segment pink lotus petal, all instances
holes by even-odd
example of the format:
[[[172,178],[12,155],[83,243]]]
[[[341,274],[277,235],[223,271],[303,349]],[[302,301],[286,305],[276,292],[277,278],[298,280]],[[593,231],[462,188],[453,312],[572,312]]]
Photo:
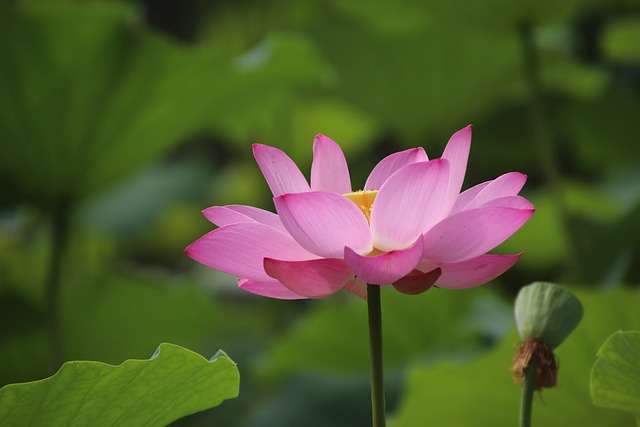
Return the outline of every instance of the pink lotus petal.
[[[429,272],[436,269],[437,268],[439,268],[440,263],[434,261],[423,257],[423,258],[419,263],[415,269],[421,272]]]
[[[364,187],[365,190],[376,190],[381,188],[384,183],[390,176],[403,167],[418,162],[425,162],[429,160],[423,148],[420,147],[406,150],[389,155],[382,160],[374,167],[367,180]]]
[[[340,147],[331,139],[323,135],[317,135],[314,140],[313,151],[313,160],[311,170],[311,189],[314,191],[323,191],[332,192],[340,194],[346,194],[352,192],[349,171],[345,157]]]
[[[288,193],[294,193],[310,191],[310,188],[305,178],[293,161],[282,151],[276,148],[260,144],[253,144],[253,154],[275,198],[276,197]]]
[[[450,289],[463,289],[484,284],[494,279],[502,274],[514,265],[523,253],[512,255],[504,255],[486,254],[458,263],[447,263],[441,265],[442,273],[440,277],[436,282],[437,286]]]
[[[472,200],[492,181],[488,181],[476,185],[468,189],[463,192],[458,196],[454,205],[449,215],[453,214],[466,209],[467,205],[472,202]]]
[[[219,227],[221,227],[232,224],[243,223],[257,223],[257,221],[248,216],[224,206],[212,206],[202,211],[203,215],[211,222]]]
[[[449,183],[449,187],[444,209],[445,212],[450,212],[454,205],[462,187],[466,171],[471,142],[472,130],[471,124],[454,134],[449,140],[441,158],[449,160],[451,177]]]
[[[523,174],[515,172],[510,172],[499,177],[492,181],[488,182],[486,186],[471,200],[463,207],[459,210],[466,210],[476,208],[484,205],[492,200],[509,196],[514,196],[518,194],[526,182],[527,176]]]
[[[402,278],[415,269],[422,256],[422,245],[420,241],[416,241],[413,245],[406,249],[388,252],[375,256],[364,256],[360,255],[348,247],[344,248],[344,260],[354,273],[361,279],[367,283],[381,285],[390,284]]]
[[[361,278],[355,277],[347,283],[344,287],[344,289],[357,296],[367,301],[368,294],[367,296],[367,284]]]
[[[354,274],[346,265],[344,259],[327,258],[305,261],[284,261],[267,258],[264,259],[264,269],[270,276],[277,280],[290,290],[296,294],[311,298],[322,298],[333,294],[343,287],[354,278]]]
[[[482,255],[500,244],[518,230],[530,217],[533,213],[533,209],[518,209],[488,206],[460,212],[446,218],[435,226],[424,235],[424,257],[439,262],[457,262],[467,260]]]
[[[523,209],[530,210],[534,209],[533,204],[523,197],[519,196],[508,196],[491,200],[483,204],[482,207],[494,206],[497,207],[506,207],[518,209]]]
[[[301,296],[292,292],[280,283],[274,280],[270,281],[256,281],[245,279],[238,279],[238,286],[242,289],[257,295],[284,300],[306,299],[306,297]]]
[[[286,233],[286,230],[276,214],[265,210],[249,206],[237,205],[229,205],[227,206],[216,206],[210,207],[202,211],[203,215],[211,222],[220,227],[238,223],[261,223],[275,228]]]
[[[186,254],[193,259],[212,268],[220,270],[236,276],[257,281],[272,281],[263,268],[263,259],[267,257],[293,261],[317,258],[316,256],[308,252],[298,245],[292,237],[269,226],[257,223],[239,223],[217,229],[200,238],[185,249]]]
[[[396,249],[402,249],[415,242],[417,238],[440,220],[443,215],[443,206],[447,193],[449,174],[448,160],[437,159],[427,162],[420,162],[406,166],[391,176],[384,184],[380,190],[374,202],[371,214],[371,230],[374,246],[382,251],[388,251]]]
[[[406,276],[393,283],[393,287],[400,292],[409,295],[415,295],[423,293],[432,287],[440,276],[442,271],[439,267],[425,273],[421,271],[415,270]]]
[[[358,253],[368,253],[372,250],[371,241],[371,235],[367,221],[364,215],[355,204],[343,196],[328,192],[306,192],[308,193],[286,194],[275,198],[274,202],[282,222],[291,235],[300,245],[316,255],[329,258],[341,258],[345,246],[353,247]]]

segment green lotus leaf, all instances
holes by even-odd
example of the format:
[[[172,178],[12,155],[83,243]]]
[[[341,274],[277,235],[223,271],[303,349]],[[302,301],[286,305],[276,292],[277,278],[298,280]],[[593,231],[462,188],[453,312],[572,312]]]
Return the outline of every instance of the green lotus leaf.
[[[610,336],[597,353],[598,359],[594,365],[591,374],[591,395],[594,405],[609,408],[640,414],[640,331],[619,331]]]
[[[69,426],[94,425],[99,420],[100,425],[123,426],[162,426],[187,415],[217,406],[224,400],[237,397],[239,386],[239,374],[235,363],[222,352],[218,352],[210,361],[191,351],[176,345],[164,343],[160,345],[153,356],[146,360],[128,360],[117,366],[91,361],[74,361],[65,363],[57,373],[49,378],[33,382],[7,385],[0,390],[0,426]]]

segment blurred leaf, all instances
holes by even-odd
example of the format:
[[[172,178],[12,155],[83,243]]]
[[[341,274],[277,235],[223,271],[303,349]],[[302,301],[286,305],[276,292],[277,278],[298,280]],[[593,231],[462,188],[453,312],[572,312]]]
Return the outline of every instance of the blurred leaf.
[[[12,6],[2,4],[0,14],[0,90],[4,95],[0,100],[0,182],[20,190],[21,194],[43,203],[50,200],[75,199],[91,194],[123,178],[142,166],[156,159],[169,148],[207,125],[229,131],[242,126],[257,115],[273,121],[273,111],[266,107],[268,103],[284,99],[290,87],[327,82],[327,71],[310,42],[302,36],[275,34],[236,63],[224,59],[209,46],[187,48],[135,25],[133,9],[122,4],[108,2],[57,2],[53,3],[29,3]]]
[[[2,360],[0,367],[0,385],[3,385],[14,382],[35,380],[51,374],[51,366],[49,358],[50,348],[48,337],[46,330],[42,327],[26,330],[19,334],[7,333],[7,327],[4,327],[0,339],[0,360]],[[26,313],[12,318],[11,322],[4,325],[10,325],[22,322]],[[41,312],[37,316],[42,317]]]
[[[75,359],[101,359],[108,362],[114,362],[128,356],[139,357],[154,343],[171,341],[196,349],[210,340],[211,330],[219,320],[215,306],[207,294],[193,286],[185,285],[172,286],[168,284],[163,286],[151,282],[116,276],[108,276],[91,284],[71,286],[63,296],[63,329],[66,333],[65,341],[69,355]]]
[[[0,101],[0,146],[3,152],[0,162],[3,178],[19,187],[28,196],[43,199],[75,198],[86,195],[115,181],[155,158],[178,140],[202,124],[204,111],[210,101],[204,96],[211,73],[220,64],[210,55],[181,47],[157,35],[143,31],[134,26],[132,8],[116,3],[92,3],[57,2],[53,3],[28,3],[11,6],[3,5],[0,15],[0,91],[5,94]]]
[[[587,62],[581,57],[576,55],[578,40],[588,36],[586,31],[578,31],[570,25],[539,26],[533,27],[531,36],[539,64],[539,77],[546,93],[564,97],[588,100],[592,100],[603,95],[610,86],[612,74],[597,64]],[[553,97],[547,101],[547,106],[553,106]],[[524,35],[521,31],[521,40],[524,44]]]
[[[473,135],[470,157],[465,180],[465,189],[481,182],[495,179],[498,175],[511,171],[518,171],[528,175],[528,181],[525,187],[524,191],[530,192],[538,178],[539,171],[538,162],[539,155],[532,130],[531,111],[526,104],[507,104],[487,117],[474,122]]]
[[[83,218],[91,225],[101,230],[123,234],[127,234],[142,229],[154,220],[166,209],[170,206],[175,206],[177,202],[200,198],[205,192],[209,176],[203,165],[192,162],[173,163],[145,169],[111,190],[89,201],[82,214]]]
[[[370,381],[367,375],[349,376],[303,374],[292,378],[284,383],[277,394],[268,400],[260,402],[253,413],[249,415],[246,421],[238,424],[242,427],[277,427],[290,426],[323,427],[327,426],[336,427],[342,427],[365,426],[371,423]],[[397,403],[400,386],[399,376],[386,375],[385,380],[385,387],[387,408],[393,408]]]
[[[630,270],[627,274],[626,280],[631,283],[636,282],[640,276],[640,223],[638,219],[640,216],[640,202],[638,202],[632,210],[630,210],[624,220],[619,223],[615,234],[609,238],[615,242],[619,242],[621,247],[620,250],[625,252],[626,268]]]
[[[567,55],[546,60],[541,66],[542,80],[546,90],[563,95],[578,99],[593,99],[597,98],[603,94],[607,88],[609,81],[608,75],[602,70],[595,67],[589,67],[579,63]]]
[[[515,1],[489,0],[481,2],[466,2],[462,5],[456,3],[433,0],[428,1],[402,0],[391,3],[380,0],[342,2],[338,0],[333,0],[334,6],[354,15],[381,30],[396,32],[415,28],[421,24],[440,21],[449,25],[454,21],[456,30],[470,27],[477,31],[488,31],[496,33],[514,31],[523,20],[529,20],[541,24],[548,24],[566,21],[604,3],[602,0],[568,0],[559,4],[551,0],[536,1],[532,0],[523,0]],[[409,24],[402,28],[404,20]]]
[[[393,3],[379,0],[363,1],[351,1],[347,2],[331,0],[331,5],[351,19],[355,19],[372,30],[388,34],[399,34],[397,33],[409,34],[419,30],[427,23],[435,18],[431,16],[431,8],[425,6],[425,2],[418,2],[414,0],[402,0],[393,2]]]
[[[398,132],[412,143],[420,143],[425,132],[448,135],[467,124],[478,120],[478,113],[487,114],[504,102],[522,96],[523,88],[518,38],[475,31],[462,27],[451,28],[448,23],[437,21],[421,27],[420,31],[409,34],[382,34],[363,27],[356,19],[333,19],[313,32],[324,54],[335,67],[339,78],[337,93],[357,108],[372,115],[383,129],[388,128]]]
[[[579,182],[566,182],[563,186],[563,194],[568,213],[572,219],[572,225],[577,232],[579,247],[571,247],[561,223],[558,208],[550,192],[546,191],[528,196],[536,208],[536,212],[527,224],[512,237],[499,247],[499,252],[511,253],[527,250],[519,263],[533,270],[552,269],[561,265],[567,258],[569,250],[579,250],[584,258],[585,277],[589,277],[591,283],[600,283],[620,255],[620,240],[606,238],[612,235],[616,226],[625,216],[622,205],[601,188]]]
[[[606,89],[607,75],[602,70],[584,65],[574,60],[573,34],[556,24],[564,24],[606,4],[601,0],[571,0],[560,5],[552,1],[521,1],[466,2],[462,8],[459,4],[436,1],[401,0],[392,4],[382,0],[345,2],[331,1],[329,7],[321,8],[304,24],[291,17],[291,24],[313,35],[324,55],[334,67],[338,78],[335,94],[374,118],[381,129],[393,132],[408,140],[408,145],[421,144],[426,136],[448,137],[453,131],[469,123],[475,123],[513,101],[520,102],[529,96],[523,71],[522,44],[519,28],[523,22],[530,21],[544,40],[536,41],[540,50],[555,50],[551,59],[545,56],[541,62],[543,83],[548,90],[590,100]],[[286,1],[279,1],[279,11],[285,10]]]
[[[635,171],[640,160],[640,150],[637,150],[635,121],[640,111],[640,101],[636,98],[625,96],[614,96],[610,95],[590,102],[559,102],[555,109],[557,117],[555,121],[559,130],[559,136],[569,142],[568,155],[573,163],[588,171],[597,171],[601,174],[606,173],[619,173],[626,170]]]
[[[291,123],[292,127],[291,150],[287,151],[293,159],[297,159],[299,165],[307,177],[310,170],[313,138],[318,134],[324,134],[338,143],[344,152],[347,159],[353,163],[356,154],[366,151],[370,148],[365,143],[374,139],[376,127],[371,118],[346,103],[336,99],[320,99],[314,102],[300,102],[296,104],[292,111]],[[355,182],[356,177],[351,176],[354,187],[359,188],[364,185],[364,176],[362,182]]]
[[[517,422],[520,396],[520,389],[512,380],[509,369],[519,339],[515,333],[508,336],[501,345],[489,354],[467,364],[444,362],[429,366],[416,366],[410,371],[405,396],[398,414],[396,427],[423,425],[468,426],[472,419],[474,426],[493,426],[512,425]],[[627,414],[592,407],[589,393],[589,374],[600,344],[616,329],[634,327],[640,323],[640,312],[636,309],[640,301],[640,293],[625,291],[606,292],[575,292],[585,308],[585,315],[580,325],[556,352],[560,361],[560,368],[557,388],[543,391],[544,404],[537,400],[534,404],[533,425],[555,426],[578,425],[586,427],[608,425],[632,425],[632,419]],[[489,400],[479,397],[488,390],[491,395]]]
[[[623,218],[624,212],[620,204],[600,187],[594,184],[589,184],[577,182],[565,182],[564,187],[566,201],[568,209],[577,216],[581,216],[587,218],[596,219],[605,223],[613,223]]]
[[[245,163],[233,163],[220,172],[212,183],[212,194],[202,209],[214,205],[238,204],[257,205],[274,212],[272,195],[266,182],[259,168],[253,159],[249,162]],[[251,152],[248,146],[247,151]]]
[[[499,252],[506,253],[516,253],[526,249],[526,252],[518,263],[533,270],[549,269],[561,265],[566,259],[569,248],[560,222],[558,209],[548,193],[528,196],[536,208],[536,212],[527,223],[518,232],[499,247]]]
[[[231,64],[229,72],[215,94],[216,102],[210,114],[210,122],[237,140],[246,142],[247,146],[256,140],[286,149],[282,144],[292,142],[291,146],[296,146],[300,141],[292,141],[287,129],[290,125],[286,119],[290,113],[291,105],[300,95],[301,89],[328,86],[332,81],[334,76],[312,40],[307,36],[301,33],[273,31]]]
[[[604,54],[610,61],[640,64],[640,19],[636,18],[627,17],[623,19],[609,21],[604,33],[602,43],[602,47]]]
[[[117,366],[94,361],[66,362],[55,375],[46,379],[29,383],[7,385],[0,390],[0,421],[6,426],[43,425],[88,425],[98,422],[104,425],[122,426],[165,425],[184,416],[217,406],[224,400],[237,397],[239,385],[239,375],[236,365],[221,351],[209,361],[197,354],[173,344],[161,344],[149,360],[128,360]]]
[[[65,284],[61,300],[61,310],[64,350],[67,359],[101,360],[108,363],[116,363],[127,357],[144,357],[148,350],[159,342],[171,341],[201,351],[211,351],[207,343],[211,342],[212,332],[220,318],[214,301],[207,292],[185,283],[169,283],[166,277],[158,275],[164,284],[158,285],[159,280],[128,278],[115,275],[100,276],[94,271],[80,276],[92,279],[82,283],[70,281]],[[33,380],[37,376],[52,374],[48,369],[49,359],[46,330],[38,295],[29,295],[29,290],[22,287],[19,294],[40,309],[34,313],[14,305],[15,317],[4,325],[24,324],[24,331],[19,334],[11,333],[13,326],[0,330],[0,384]],[[76,272],[82,267],[78,265]]]
[[[460,291],[433,289],[419,296],[407,296],[389,288],[382,291],[383,330],[385,366],[388,371],[402,368],[406,361],[459,352],[462,358],[481,347],[484,340],[496,339],[505,332],[491,323],[490,318],[504,320],[505,305],[487,289],[479,288]],[[369,368],[369,351],[366,306],[365,301],[350,299],[317,304],[272,347],[262,370],[264,374],[272,378],[297,372],[366,373]]]
[[[597,353],[598,358],[591,372],[591,394],[594,405],[602,407],[632,412],[640,417],[640,332],[634,331],[619,331],[608,338]]]

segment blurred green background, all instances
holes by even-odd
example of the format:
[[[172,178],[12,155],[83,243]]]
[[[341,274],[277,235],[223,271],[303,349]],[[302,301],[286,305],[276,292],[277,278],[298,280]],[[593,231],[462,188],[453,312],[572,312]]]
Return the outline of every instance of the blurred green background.
[[[535,217],[498,251],[526,253],[513,269],[487,286],[458,292],[435,289],[414,298],[384,289],[383,306],[388,405],[395,426],[445,425],[514,425],[519,391],[508,372],[517,341],[510,308],[518,288],[535,280],[551,280],[577,289],[586,307],[584,324],[561,350],[560,389],[544,393],[546,405],[535,408],[545,425],[566,425],[579,417],[581,425],[635,425],[632,418],[592,408],[588,393],[588,373],[600,344],[618,329],[640,329],[638,286],[640,277],[640,139],[636,129],[640,114],[640,2],[632,0],[503,1],[334,0],[138,1],[0,1],[0,384],[33,380],[53,374],[64,360],[90,359],[117,364],[128,358],[148,358],[162,341],[182,345],[209,357],[222,347],[239,365],[242,379],[240,398],[175,423],[186,426],[366,426],[369,422],[368,359],[365,303],[346,293],[321,301],[276,301],[239,291],[232,277],[198,265],[183,254],[183,248],[213,227],[198,212],[211,205],[248,204],[273,210],[271,195],[251,155],[250,143],[259,142],[282,148],[308,173],[314,134],[324,133],[342,145],[348,159],[354,188],[361,187],[375,162],[394,151],[422,145],[431,157],[438,157],[452,132],[474,123],[473,144],[465,188],[515,169],[530,176],[523,194],[537,206]]]

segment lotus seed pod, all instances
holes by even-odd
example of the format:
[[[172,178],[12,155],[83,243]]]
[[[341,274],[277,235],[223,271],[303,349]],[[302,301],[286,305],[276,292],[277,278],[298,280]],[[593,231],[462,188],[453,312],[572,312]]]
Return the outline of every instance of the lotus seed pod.
[[[517,327],[522,341],[534,337],[539,339],[552,349],[558,347],[577,326],[583,316],[583,307],[579,300],[571,293],[552,283],[536,282],[521,289],[516,299],[515,306],[515,315]]]

